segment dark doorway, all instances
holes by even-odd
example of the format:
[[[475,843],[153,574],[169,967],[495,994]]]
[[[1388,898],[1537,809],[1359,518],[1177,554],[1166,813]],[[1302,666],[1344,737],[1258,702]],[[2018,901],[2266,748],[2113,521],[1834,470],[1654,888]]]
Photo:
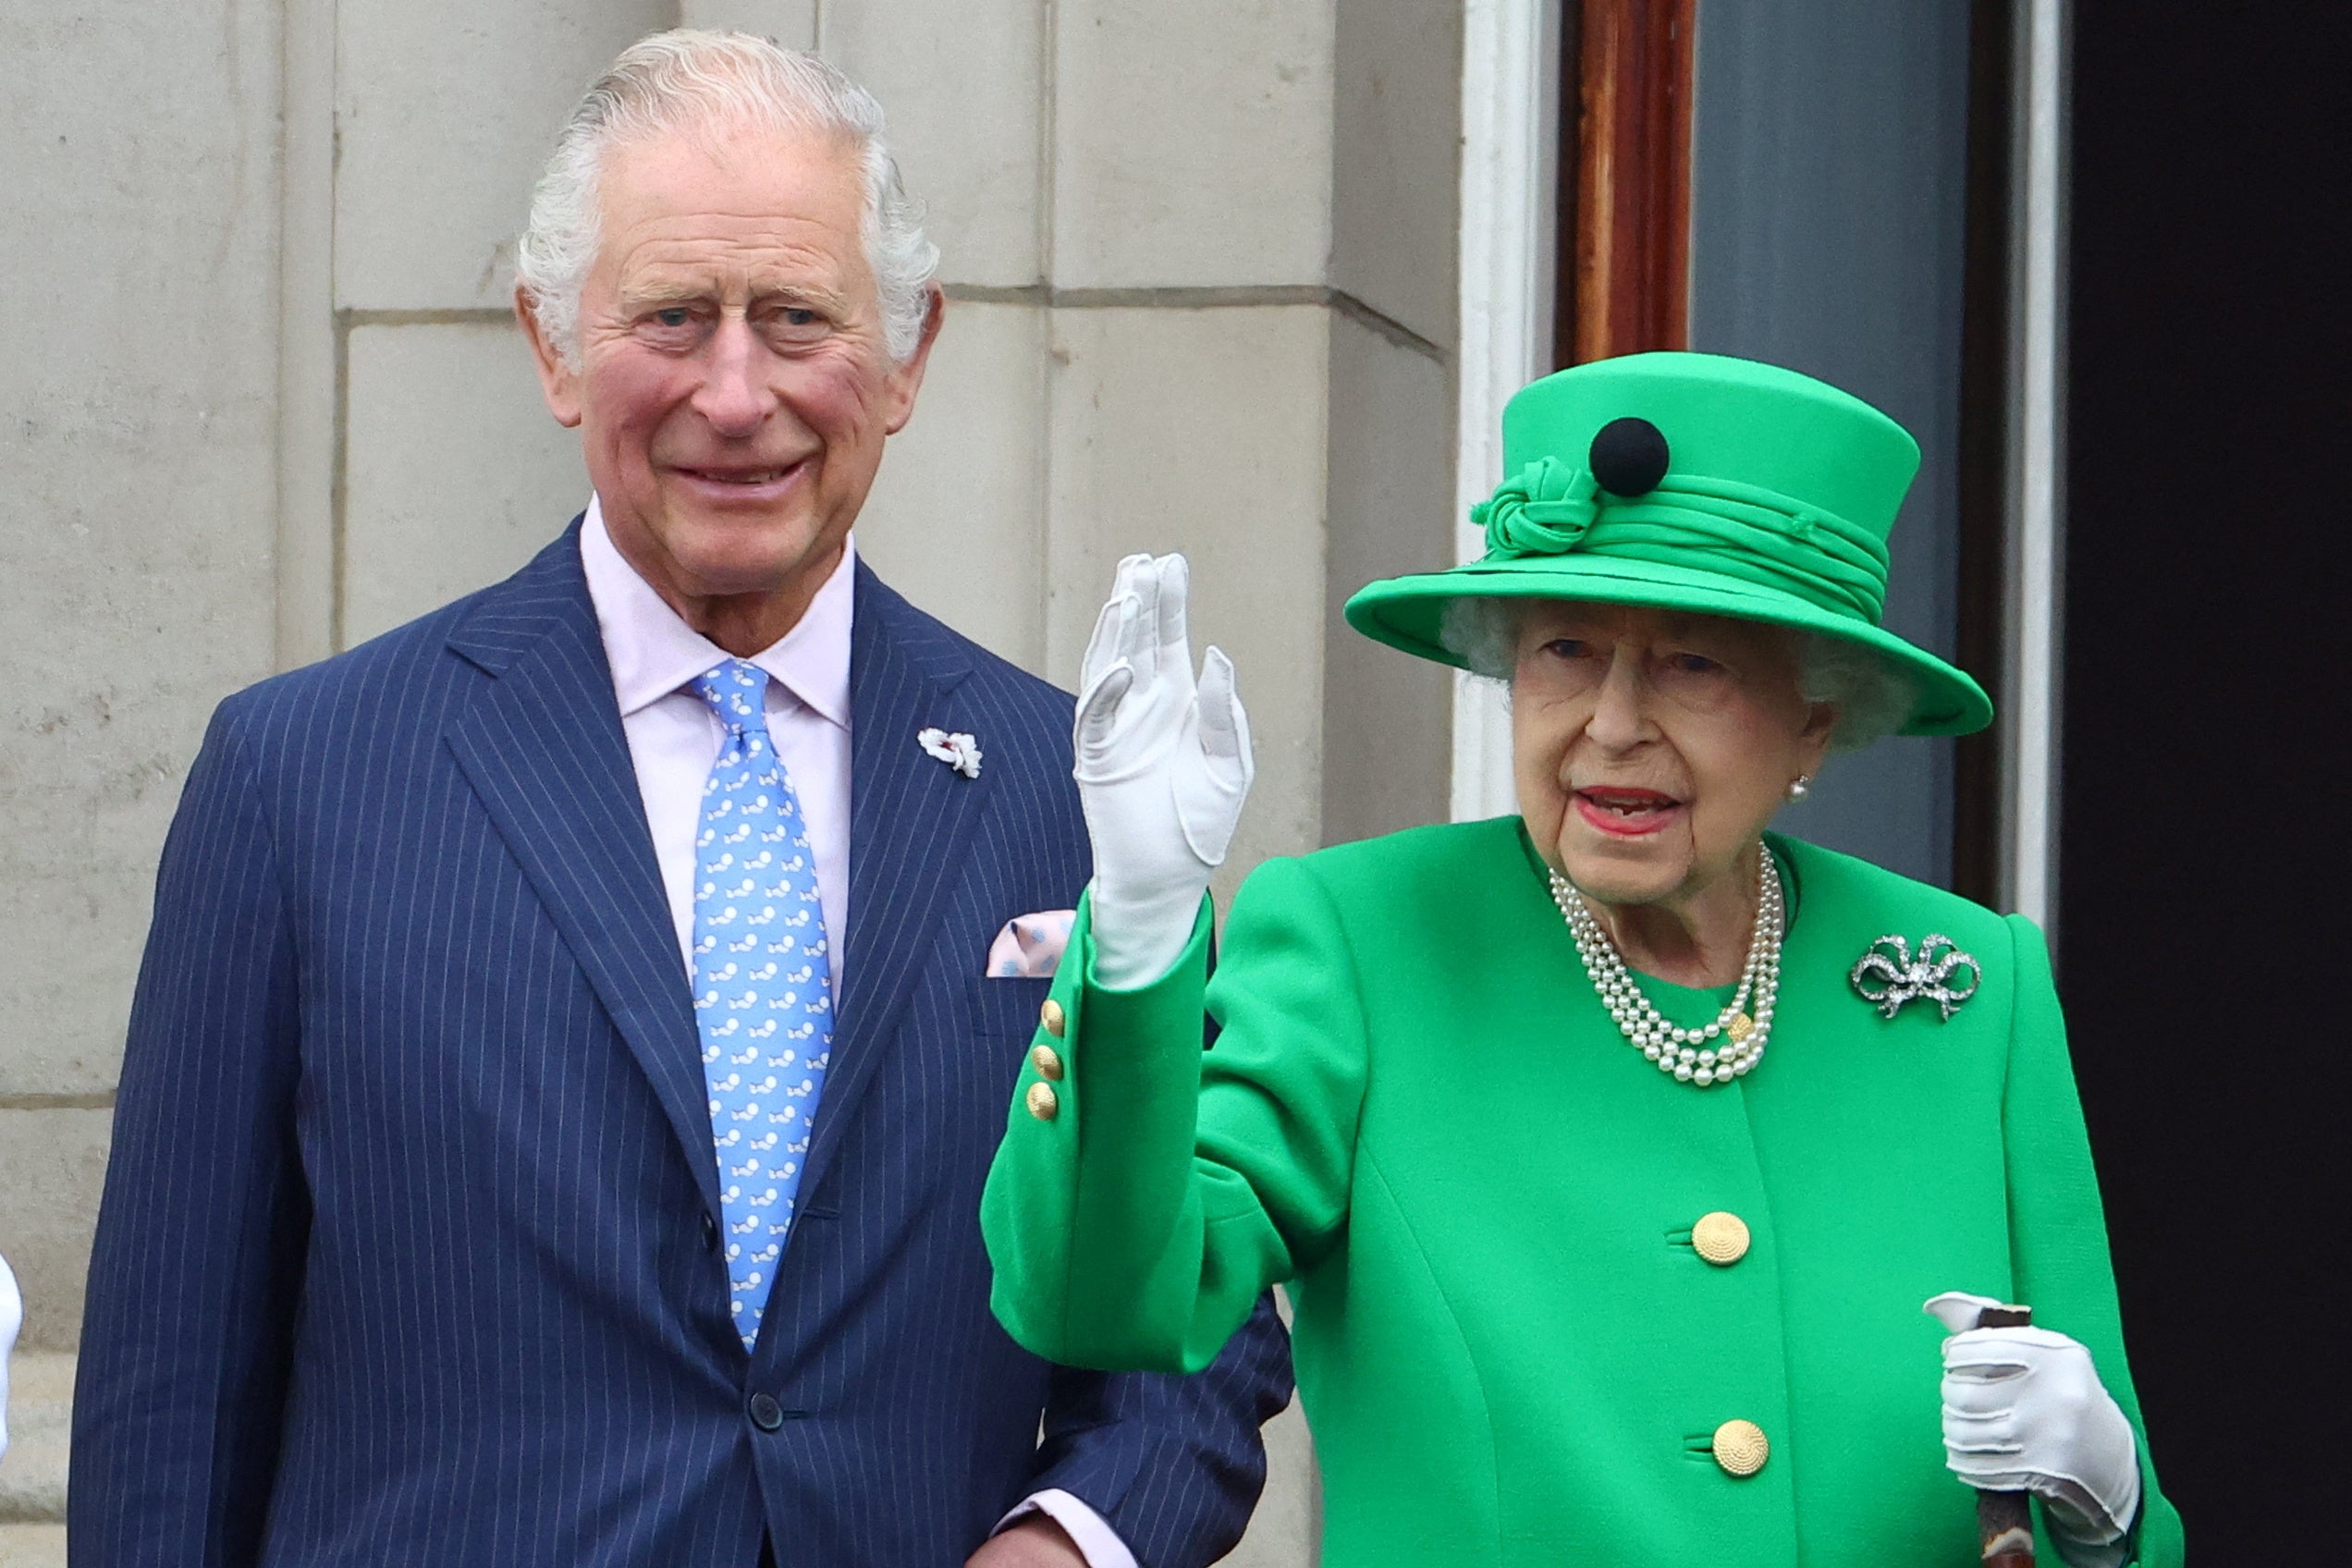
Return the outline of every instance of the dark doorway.
[[[2321,1562],[2336,1556],[2345,1298],[2347,984],[2352,984],[2352,790],[2346,790],[2352,508],[2346,496],[2347,309],[2346,73],[2352,68],[2352,10],[2312,3],[2236,8],[2176,0],[2085,0],[2075,6],[2069,395],[2059,962],[2080,1084],[2103,1179],[2131,1348],[2160,1470],[2206,1563]]]

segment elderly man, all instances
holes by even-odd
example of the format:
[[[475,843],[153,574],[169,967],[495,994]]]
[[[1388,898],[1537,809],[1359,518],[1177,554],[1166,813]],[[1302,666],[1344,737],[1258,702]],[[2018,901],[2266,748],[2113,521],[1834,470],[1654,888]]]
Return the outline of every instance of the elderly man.
[[[215,717],[169,839],[129,1043],[86,1319],[70,1500],[77,1565],[337,1564],[462,1568],[1206,1563],[1237,1538],[1263,1476],[1256,1426],[1289,1397],[1287,1347],[1269,1312],[1201,1378],[1100,1377],[1024,1354],[990,1320],[976,1203],[1051,969],[1053,913],[1073,905],[1090,862],[1070,771],[1071,702],[919,613],[857,563],[850,535],[890,435],[909,419],[941,311],[931,250],[899,188],[873,99],[819,61],[738,35],[676,32],[631,47],[580,104],[535,196],[517,299],[551,410],[581,432],[594,497],[583,516],[517,576],[343,655],[229,698]]]

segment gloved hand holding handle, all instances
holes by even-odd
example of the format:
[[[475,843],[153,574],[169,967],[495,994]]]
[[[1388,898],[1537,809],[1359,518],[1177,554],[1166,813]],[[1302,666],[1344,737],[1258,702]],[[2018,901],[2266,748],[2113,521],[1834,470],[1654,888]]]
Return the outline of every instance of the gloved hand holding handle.
[[[2141,1487],[2136,1438],[2126,1418],[2101,1382],[2087,1349],[2076,1341],[2047,1329],[2014,1324],[1976,1326],[1990,1308],[1997,1324],[2002,1303],[1955,1291],[1932,1298],[1924,1307],[1952,1332],[1943,1344],[1942,1427],[1949,1469],[1983,1493],[2028,1492],[2043,1498],[2050,1531],[2073,1568],[2101,1568],[2124,1562],[2125,1538],[2138,1512]]]
[[[1188,567],[1182,556],[1134,556],[1123,559],[1084,658],[1074,734],[1075,777],[1093,846],[1092,921],[1095,979],[1116,990],[1144,986],[1164,976],[1190,942],[1211,872],[1224,858],[1254,775],[1250,733],[1229,658],[1212,645],[1194,681],[1187,628]]]

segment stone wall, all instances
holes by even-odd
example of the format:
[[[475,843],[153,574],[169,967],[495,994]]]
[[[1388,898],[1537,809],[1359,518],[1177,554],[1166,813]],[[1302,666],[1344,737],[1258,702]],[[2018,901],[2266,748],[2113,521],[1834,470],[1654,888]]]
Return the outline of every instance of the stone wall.
[[[0,1243],[28,1292],[27,1345],[67,1349],[78,1337],[82,1269],[106,1145],[112,1094],[153,889],[155,859],[184,772],[217,699],[274,669],[279,228],[278,20],[272,8],[239,0],[202,0],[144,9],[134,30],[93,8],[6,0],[0,31],[11,40],[0,225],[0,620],[7,649],[0,701]]]
[[[0,0],[0,30],[14,41],[1,164],[0,283],[16,307],[0,315],[0,618],[10,651],[0,717],[0,1242],[26,1282],[30,1351],[71,1352],[125,1021],[164,828],[212,704],[270,671],[326,655],[513,570],[585,500],[576,440],[547,419],[508,307],[514,236],[552,131],[594,71],[637,34],[677,23],[741,27],[827,54],[882,97],[912,189],[927,201],[951,307],[915,422],[893,443],[858,536],[864,555],[911,597],[1021,664],[1068,685],[1116,557],[1133,548],[1184,549],[1195,564],[1196,633],[1235,655],[1258,740],[1260,779],[1225,885],[1261,858],[1444,815],[1449,749],[1446,679],[1345,633],[1337,606],[1366,578],[1442,562],[1449,552],[1460,9],[1453,0],[196,0],[167,6]],[[1302,1442],[1293,1429],[1250,1560],[1305,1562],[1314,1525]]]

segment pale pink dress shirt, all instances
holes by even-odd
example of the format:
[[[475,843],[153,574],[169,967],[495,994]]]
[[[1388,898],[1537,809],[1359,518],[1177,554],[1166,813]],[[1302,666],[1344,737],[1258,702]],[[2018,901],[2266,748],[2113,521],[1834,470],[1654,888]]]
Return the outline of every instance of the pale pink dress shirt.
[[[691,629],[619,553],[593,500],[581,533],[582,562],[611,669],[622,723],[680,951],[691,976],[695,841],[705,784],[724,737],[723,727],[689,683],[732,656]],[[853,594],[853,547],[845,546],[840,560],[790,632],[748,660],[770,676],[765,704],[769,731],[799,802],[817,877],[835,999],[840,996],[848,911],[851,773],[850,653]]]
[[[725,735],[720,723],[688,683],[732,656],[691,629],[619,553],[603,522],[600,501],[591,498],[581,534],[582,567],[612,674],[624,731],[684,966],[692,978],[693,847],[705,782]],[[781,640],[748,659],[770,677],[765,702],[769,730],[798,799],[815,863],[836,1002],[840,998],[848,915],[850,816],[851,798],[850,674],[853,611],[854,545],[851,542],[798,623]],[[1099,1514],[1077,1497],[1054,1488],[1034,1494],[1005,1517],[998,1529],[1034,1512],[1045,1512],[1069,1533],[1091,1568],[1138,1568],[1132,1554]]]

